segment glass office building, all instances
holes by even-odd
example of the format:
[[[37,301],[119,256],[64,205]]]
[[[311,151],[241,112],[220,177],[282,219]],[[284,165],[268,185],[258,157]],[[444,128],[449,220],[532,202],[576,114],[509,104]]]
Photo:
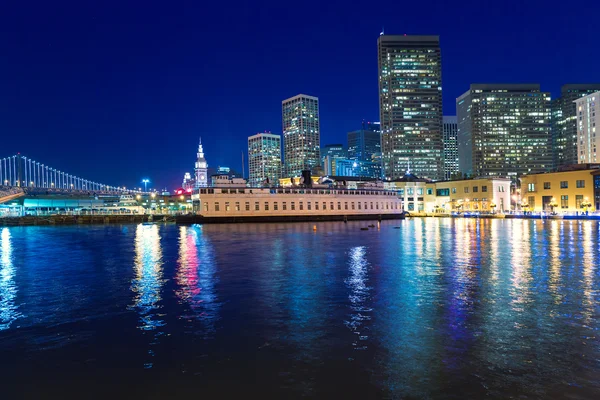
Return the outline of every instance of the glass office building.
[[[413,36],[381,35],[378,39],[378,56],[381,145],[383,173],[386,179],[401,178],[409,168],[416,175],[424,178],[443,179],[442,101],[441,50],[438,36]]]

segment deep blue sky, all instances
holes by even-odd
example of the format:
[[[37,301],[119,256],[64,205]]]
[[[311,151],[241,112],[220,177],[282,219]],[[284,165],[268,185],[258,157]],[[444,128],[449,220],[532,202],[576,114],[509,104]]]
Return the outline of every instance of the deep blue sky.
[[[563,83],[600,82],[598,28],[599,2],[517,1],[378,1],[360,2],[338,1],[234,1],[146,2],[89,2],[7,1],[0,3],[0,158],[19,152],[51,166],[108,184],[133,186],[146,176],[159,186],[178,186],[183,173],[192,170],[198,138],[201,134],[209,166],[228,165],[239,170],[247,136],[264,130],[281,133],[281,100],[301,92],[320,97],[322,144],[345,142],[346,132],[358,127],[362,119],[378,120],[377,55],[376,41],[383,25],[387,34],[440,34],[443,60],[444,115],[455,114],[455,99],[472,83],[495,82],[535,82],[556,96]]]

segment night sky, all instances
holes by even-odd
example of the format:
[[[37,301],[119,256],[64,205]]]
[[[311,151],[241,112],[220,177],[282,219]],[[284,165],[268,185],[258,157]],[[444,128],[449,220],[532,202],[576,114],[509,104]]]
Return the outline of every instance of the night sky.
[[[555,97],[564,83],[600,82],[599,2],[517,1],[372,1],[366,2],[334,1],[233,1],[151,2],[89,2],[5,1],[0,4],[0,158],[19,153],[64,171],[107,184],[134,186],[147,176],[157,186],[178,187],[184,172],[192,172],[198,137],[202,137],[209,166],[227,165],[241,171],[241,151],[246,152],[246,137],[266,130],[281,134],[281,100],[302,93],[320,97],[321,144],[345,142],[346,132],[358,128],[362,120],[378,121],[377,38],[383,26],[386,34],[440,34],[443,65],[444,115],[455,115],[455,98],[468,89],[469,84],[494,82],[539,83]]]

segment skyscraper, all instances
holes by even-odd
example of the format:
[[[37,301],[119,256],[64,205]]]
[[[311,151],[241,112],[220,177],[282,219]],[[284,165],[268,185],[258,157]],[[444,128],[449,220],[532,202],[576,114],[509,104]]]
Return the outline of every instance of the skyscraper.
[[[600,160],[600,155],[598,151],[600,148],[600,91],[588,95],[580,98],[575,101],[576,105],[577,119],[577,142],[578,160],[580,164],[591,163],[598,163]]]
[[[438,36],[405,36],[381,35],[378,40],[379,90],[381,135],[381,146],[384,177],[391,179],[403,177],[409,165],[413,173],[423,178],[438,179],[443,178],[442,157],[443,146],[442,139],[442,99],[441,50]]]
[[[199,140],[199,144],[196,163],[195,164],[195,188],[206,187],[208,186],[207,171],[208,166],[206,160],[204,156],[203,147],[201,143],[201,137]]]
[[[373,154],[381,152],[381,140],[380,123],[377,122],[373,123],[362,121],[362,128],[359,130],[348,132],[347,136],[348,146],[348,159],[363,161],[371,161]]]
[[[277,184],[279,178],[281,178],[281,136],[269,133],[259,133],[248,138],[248,152],[249,174],[249,184],[254,187],[258,187],[267,184]]]
[[[472,84],[469,90],[457,98],[459,171],[474,176],[501,176],[515,178],[522,173],[534,173],[547,171],[552,168],[552,158],[550,128],[550,93],[540,92],[540,86],[536,84]]]
[[[284,175],[288,177],[296,176],[300,176],[303,169],[312,169],[320,166],[320,134],[318,97],[301,94],[282,101],[282,116],[284,147]]]
[[[561,96],[552,101],[552,145],[554,156],[554,168],[565,165],[577,164],[579,160],[577,145],[577,117],[575,101],[583,96],[600,91],[600,84],[566,84],[561,87]]]
[[[457,120],[457,116],[443,116],[443,145],[444,167],[444,179],[450,179],[459,172],[458,161],[457,132],[458,134]]]

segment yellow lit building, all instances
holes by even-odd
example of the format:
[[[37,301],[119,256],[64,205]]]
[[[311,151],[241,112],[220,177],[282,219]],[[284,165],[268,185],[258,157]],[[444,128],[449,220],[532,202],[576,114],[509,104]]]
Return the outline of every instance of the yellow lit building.
[[[568,170],[564,170],[557,172],[544,173],[525,175],[521,177],[521,206],[522,210],[538,212],[542,211],[569,212],[593,211],[597,209],[594,190],[594,177],[600,177],[600,165],[586,164],[568,166]]]
[[[460,212],[503,212],[511,210],[511,200],[510,179],[504,178],[485,178],[432,182],[407,174],[404,178],[384,183],[385,189],[397,191],[403,202],[405,210],[409,212],[441,213]]]

